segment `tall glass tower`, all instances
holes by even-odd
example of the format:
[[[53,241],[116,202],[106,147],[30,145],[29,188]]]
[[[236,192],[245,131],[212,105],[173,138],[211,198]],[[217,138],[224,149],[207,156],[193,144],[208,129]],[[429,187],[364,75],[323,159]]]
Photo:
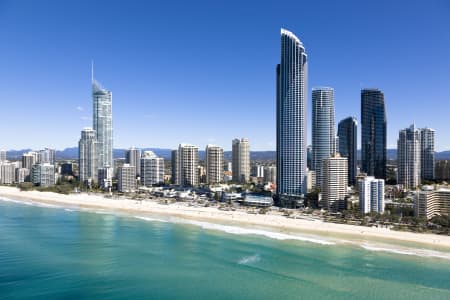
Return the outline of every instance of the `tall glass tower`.
[[[96,132],[96,136],[99,148],[98,151],[98,168],[113,167],[113,137],[112,114],[112,93],[101,86],[92,76],[92,85],[93,107],[93,128]]]
[[[335,119],[334,104],[334,89],[327,87],[323,87],[319,88],[314,88],[312,92],[312,168],[316,173],[316,185],[322,188],[323,182],[323,164],[324,160],[331,157],[336,151]]]
[[[367,175],[372,176],[378,179],[386,179],[386,132],[387,128],[386,113],[384,95],[379,89],[363,89],[361,92],[361,130],[362,172],[367,173]]]
[[[297,206],[299,200],[303,197],[306,192],[306,118],[307,84],[307,57],[304,46],[298,38],[291,32],[281,28],[281,61],[276,70],[277,70],[277,190],[278,204],[282,206]]]
[[[339,147],[338,151],[342,157],[348,157],[348,182],[351,186],[356,184],[357,167],[357,122],[356,118],[352,117],[348,117],[340,121],[338,125],[338,129]]]

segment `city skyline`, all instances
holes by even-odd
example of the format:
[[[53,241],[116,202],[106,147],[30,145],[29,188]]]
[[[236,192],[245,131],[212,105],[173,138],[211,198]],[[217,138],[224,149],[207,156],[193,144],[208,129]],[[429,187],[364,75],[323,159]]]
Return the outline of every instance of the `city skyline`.
[[[68,4],[46,3],[34,6],[22,3],[2,1],[0,5],[0,34],[4,47],[0,52],[8,57],[0,71],[0,98],[12,105],[0,113],[0,124],[5,128],[18,120],[29,120],[13,130],[0,132],[0,148],[11,149],[52,147],[58,149],[75,146],[81,129],[92,124],[89,88],[90,61],[96,59],[98,78],[115,93],[114,124],[114,139],[118,148],[141,147],[176,148],[181,141],[201,146],[212,143],[230,150],[229,141],[238,135],[249,137],[253,150],[275,150],[275,94],[273,65],[279,60],[278,31],[281,26],[299,35],[311,54],[308,93],[308,119],[311,114],[311,90],[313,86],[332,86],[335,90],[336,121],[352,115],[360,122],[359,95],[361,88],[376,87],[385,92],[387,113],[389,122],[387,148],[395,148],[398,131],[414,120],[420,127],[430,127],[436,130],[436,151],[450,150],[450,133],[446,129],[445,111],[448,106],[445,89],[449,82],[450,62],[442,59],[450,48],[450,39],[445,33],[450,21],[442,17],[450,8],[444,1],[435,1],[425,7],[414,2],[390,4],[382,1],[375,4],[360,4],[356,2],[341,4],[329,3],[324,14],[337,22],[350,14],[352,22],[342,22],[341,26],[325,26],[308,14],[301,20],[292,12],[275,12],[276,2],[263,4],[253,17],[254,25],[248,25],[248,3],[231,10],[232,5],[193,4],[190,8],[183,5],[161,6],[154,13],[150,4],[136,3],[124,8],[115,4],[95,3]],[[89,21],[93,13],[104,6],[112,18],[120,16],[121,23],[117,26],[107,19],[102,26]],[[378,26],[363,24],[363,17],[349,11],[365,10],[370,15],[383,11],[385,23]],[[240,122],[214,122],[203,107],[212,103],[220,107],[224,115]],[[188,20],[198,19],[185,28],[186,16],[175,22],[164,21],[171,8],[192,13]],[[143,24],[131,21],[146,14],[155,22],[154,29],[146,20]],[[334,47],[324,47],[331,43],[342,48],[337,61]],[[422,114],[419,103],[426,101],[428,114]],[[319,4],[305,3],[304,9],[313,11]],[[231,17],[235,20],[235,24],[214,21]],[[164,130],[135,130],[141,128],[158,127],[164,124]],[[180,40],[184,51],[171,50]],[[409,51],[419,45],[427,45],[423,51]],[[187,121],[191,130],[187,132],[179,130]],[[42,134],[36,135],[31,132],[28,122]],[[251,31],[252,35],[242,34],[244,28]],[[200,116],[193,120],[188,115],[196,113]],[[412,22],[419,15],[424,22]],[[92,44],[98,38],[105,43]],[[299,4],[291,3],[294,12]],[[312,144],[309,131],[307,144]],[[354,28],[353,23],[361,24],[360,28]],[[396,36],[399,29],[405,34]],[[68,22],[62,23],[61,14]],[[32,109],[23,109],[28,104]],[[172,123],[166,120],[171,115]],[[241,110],[234,109],[240,104]]]

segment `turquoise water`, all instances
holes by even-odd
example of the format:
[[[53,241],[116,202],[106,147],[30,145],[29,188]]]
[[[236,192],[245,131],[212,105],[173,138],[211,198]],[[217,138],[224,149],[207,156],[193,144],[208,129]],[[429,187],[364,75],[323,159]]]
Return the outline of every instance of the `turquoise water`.
[[[209,230],[194,225],[137,219],[133,217],[83,211],[72,211],[59,208],[43,207],[0,201],[0,299],[409,299],[450,299],[450,260],[373,251],[369,251],[353,245],[325,245],[305,241],[281,240],[260,236],[231,234],[215,230]]]

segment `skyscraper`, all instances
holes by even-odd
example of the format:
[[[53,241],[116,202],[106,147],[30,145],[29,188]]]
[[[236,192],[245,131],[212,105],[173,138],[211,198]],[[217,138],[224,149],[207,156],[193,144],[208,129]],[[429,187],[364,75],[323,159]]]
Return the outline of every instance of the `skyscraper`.
[[[171,151],[171,180],[172,184],[179,185],[180,185],[179,179],[178,176],[179,173],[178,168],[179,168],[178,161],[178,149]]]
[[[312,92],[312,168],[316,173],[316,180],[317,186],[322,187],[323,179],[323,166],[324,160],[330,157],[336,152],[336,146],[334,102],[334,90],[331,88],[325,87],[323,88],[314,88]]]
[[[232,173],[233,181],[236,182],[244,183],[248,181],[250,177],[250,151],[249,140],[246,138],[239,139],[234,139],[232,142]]]
[[[126,163],[130,164],[130,165],[135,167],[136,171],[136,176],[140,176],[141,164],[140,165],[141,155],[141,150],[134,147],[132,147],[126,151]]]
[[[206,154],[206,183],[211,184],[223,182],[223,172],[224,174],[223,165],[223,148],[213,145],[207,145],[205,150]]]
[[[277,193],[278,201],[280,206],[297,206],[298,202],[306,192],[306,114],[307,92],[307,57],[304,46],[298,38],[291,32],[281,28],[281,60],[276,69],[277,77],[276,88],[277,86],[277,102],[276,106],[277,126]]]
[[[95,131],[91,128],[84,128],[81,132],[81,138],[79,142],[79,178],[80,182],[84,184],[87,181],[92,181],[97,182],[98,171],[98,157],[97,153],[98,149],[98,144],[96,139],[96,135]]]
[[[198,147],[193,145],[185,144],[180,144],[177,153],[177,176],[178,184],[182,186],[196,186],[199,184],[198,171]]]
[[[321,204],[322,208],[332,211],[336,211],[340,210],[345,209],[345,199],[347,195],[347,188],[348,184],[347,180],[348,176],[347,171],[348,171],[347,158],[341,157],[336,153],[328,158],[324,159],[323,164],[323,172],[322,195],[322,202]]]
[[[356,185],[357,165],[357,122],[356,118],[352,117],[348,117],[340,121],[338,125],[338,136],[339,140],[338,151],[342,157],[347,157],[348,161],[348,181],[349,185]]]
[[[361,92],[361,134],[362,172],[380,179],[386,179],[386,132],[387,128],[386,113],[384,95],[379,89],[363,89]]]
[[[421,176],[422,180],[435,180],[435,150],[434,146],[435,136],[435,130],[430,128],[424,128],[420,129],[421,157]]]
[[[140,158],[140,163],[141,185],[146,186],[151,186],[157,184],[164,183],[164,158],[156,156],[154,152],[150,151],[144,151],[141,160]]]
[[[420,130],[413,125],[408,128],[399,131],[398,148],[398,155],[397,159],[398,167],[398,183],[403,184],[406,189],[412,189],[417,187],[421,182],[421,155],[420,134]]]
[[[93,128],[95,131],[99,149],[98,152],[98,167],[113,167],[113,136],[112,113],[112,93],[104,88],[94,79],[92,73],[92,85],[93,107]]]

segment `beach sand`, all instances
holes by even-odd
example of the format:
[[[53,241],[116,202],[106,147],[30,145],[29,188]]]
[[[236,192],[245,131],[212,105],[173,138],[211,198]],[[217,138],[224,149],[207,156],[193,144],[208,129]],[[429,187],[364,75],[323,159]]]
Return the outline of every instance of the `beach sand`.
[[[38,203],[49,204],[74,208],[102,209],[132,213],[164,215],[199,221],[205,221],[231,225],[243,225],[247,227],[269,228],[277,232],[305,232],[313,234],[326,234],[327,237],[340,236],[350,237],[354,240],[365,240],[371,237],[389,244],[389,241],[408,242],[436,246],[450,249],[450,236],[395,231],[383,228],[368,227],[324,222],[319,220],[312,220],[288,218],[275,212],[270,212],[266,214],[249,214],[245,210],[227,211],[220,210],[216,207],[199,207],[189,206],[185,203],[161,204],[154,200],[139,201],[130,199],[116,199],[106,198],[101,195],[96,195],[84,193],[66,195],[48,192],[30,191],[21,191],[17,188],[0,186],[0,197],[21,201],[33,201]]]

